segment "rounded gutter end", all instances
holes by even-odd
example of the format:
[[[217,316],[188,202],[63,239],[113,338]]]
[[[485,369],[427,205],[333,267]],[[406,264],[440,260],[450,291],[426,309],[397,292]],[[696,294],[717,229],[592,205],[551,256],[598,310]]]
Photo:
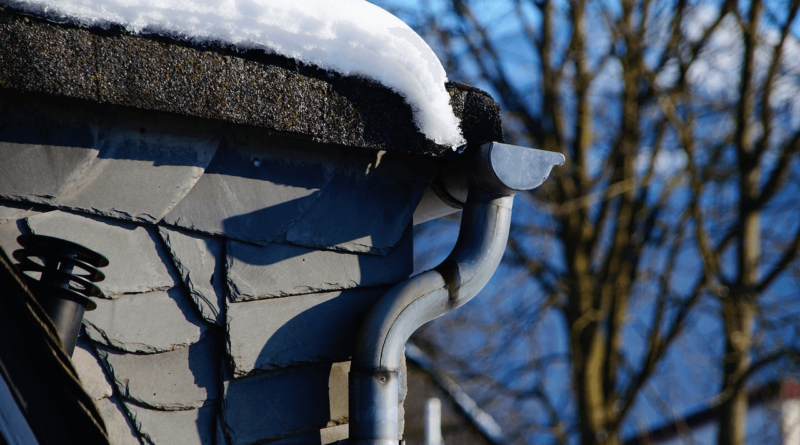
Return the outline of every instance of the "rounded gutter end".
[[[503,196],[507,196],[537,188],[547,179],[553,167],[561,165],[565,162],[564,154],[493,142],[481,145],[479,155],[476,159],[477,164],[472,167],[472,178],[478,187],[491,194]]]
[[[507,196],[539,187],[547,178],[553,167],[561,165],[565,162],[565,157],[559,153],[494,142],[490,142],[480,146],[468,157],[442,167],[422,197],[414,213],[412,224],[416,225],[460,211],[466,202],[471,182],[490,197]]]

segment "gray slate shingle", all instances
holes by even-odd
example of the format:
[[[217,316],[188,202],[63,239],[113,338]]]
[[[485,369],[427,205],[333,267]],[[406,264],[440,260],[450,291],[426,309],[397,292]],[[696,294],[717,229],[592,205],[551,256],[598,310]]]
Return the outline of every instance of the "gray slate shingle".
[[[345,424],[321,429],[322,430],[297,435],[269,442],[270,445],[326,445],[347,439],[349,436],[349,425]]]
[[[41,213],[40,211],[34,210],[32,205],[27,203],[23,203],[4,201],[0,201],[0,225],[13,220],[17,220],[35,214]]]
[[[174,288],[168,291],[159,291],[121,296],[114,300],[95,299],[98,308],[84,314],[84,327],[90,339],[98,343],[128,352],[151,353],[164,352],[182,348],[197,343],[209,326],[199,317],[192,302],[182,289]]]
[[[80,107],[71,107],[62,103],[44,104],[29,100],[4,101],[0,109],[0,195],[9,199],[22,199],[34,202],[51,203],[62,194],[63,189],[80,176],[80,172],[92,163],[98,152],[96,148],[101,120],[99,116],[87,112]]]
[[[413,213],[426,188],[435,175],[437,165],[431,161],[413,157],[400,153],[379,152],[366,154],[350,153],[342,159],[339,169],[330,182],[322,191],[318,202],[296,223],[289,228],[285,239],[292,243],[310,247],[383,255],[387,254],[401,237],[411,221]]]
[[[99,152],[89,165],[85,167],[58,199],[58,205],[68,208],[89,210],[93,213],[147,222],[157,222],[175,206],[189,191],[201,176],[214,154],[221,138],[220,126],[185,117],[153,116],[138,112],[119,110],[104,123],[98,143]]]
[[[163,410],[184,410],[198,408],[219,396],[219,373],[222,344],[217,336],[206,335],[204,339],[193,345],[172,351],[155,354],[136,354],[122,353],[102,347],[98,348],[99,356],[104,363],[119,393],[127,400],[146,407]]]
[[[347,381],[346,376],[349,371],[349,363],[337,363],[333,364],[308,366],[227,381],[224,385],[225,391],[223,402],[223,422],[232,445],[248,445],[300,434],[321,429],[345,422],[347,414],[339,408],[347,399]],[[264,413],[270,413],[269,421],[265,421]]]
[[[84,336],[80,336],[77,341],[71,360],[77,372],[86,393],[96,401],[113,396],[113,389],[92,347]]]
[[[17,241],[17,237],[24,233],[28,233],[29,232],[23,220],[12,220],[0,223],[0,246],[7,254],[9,258],[12,258],[12,252],[21,248]]]
[[[165,262],[168,258],[147,228],[115,220],[101,219],[58,211],[54,211],[26,218],[26,222],[33,233],[61,238],[81,244],[106,256],[109,260],[109,266],[102,269],[107,277],[99,285],[106,296],[114,297],[121,294],[152,291],[159,289],[169,289],[175,285],[176,281],[170,274]]]
[[[318,292],[327,292],[359,287],[384,285],[398,282],[408,277],[412,271],[413,259],[413,242],[410,226],[406,234],[386,256],[378,256],[319,250],[304,247],[275,243],[264,247],[232,241],[227,242],[226,274],[230,298],[234,302],[280,297]]]
[[[107,430],[108,436],[112,445],[141,445],[138,436],[130,419],[124,410],[122,403],[118,399],[116,395],[112,397],[103,399],[95,402],[103,418]]]
[[[219,238],[189,234],[176,230],[159,226],[158,231],[166,246],[169,254],[201,315],[208,322],[224,326],[225,322],[223,313],[225,293],[225,277],[223,248],[225,244],[223,240]]]
[[[319,196],[319,190],[326,186],[335,172],[340,151],[333,147],[308,147],[291,140],[271,137],[265,131],[257,129],[238,129],[227,136],[206,171],[191,191],[164,219],[166,223],[191,230],[220,235],[248,242],[266,244],[283,237],[286,230],[315,204]]]
[[[228,304],[228,338],[233,371],[236,376],[243,376],[255,371],[263,371],[302,364],[347,360],[352,354],[357,325],[378,298],[385,293],[386,288],[363,288],[337,292],[309,294],[284,298],[279,298]]]
[[[131,403],[126,403],[126,408],[129,412],[137,429],[145,444],[154,445],[214,445],[215,439],[215,418],[218,408],[213,404],[196,409],[180,411],[163,411],[144,408]]]
[[[64,187],[74,179],[74,173],[87,167],[93,160],[97,153],[94,149],[76,147],[44,145],[21,144],[10,142],[0,142],[0,197],[12,200],[23,199],[27,201],[39,203],[53,203]]]

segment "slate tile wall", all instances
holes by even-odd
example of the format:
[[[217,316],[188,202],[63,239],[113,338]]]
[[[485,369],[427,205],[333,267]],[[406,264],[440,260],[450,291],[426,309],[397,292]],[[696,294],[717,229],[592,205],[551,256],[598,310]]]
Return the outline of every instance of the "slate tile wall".
[[[17,250],[16,237],[22,233],[36,233],[72,240],[102,253],[110,259],[96,311],[87,312],[74,360],[85,387],[102,412],[113,444],[324,444],[347,438],[347,374],[356,327],[373,303],[392,285],[412,273],[411,215],[436,166],[423,159],[319,145],[311,147],[251,129],[202,127],[195,133],[185,121],[173,128],[125,109],[102,117],[74,112],[71,119],[60,108],[15,109],[38,115],[44,124],[27,136],[0,128],[0,249]],[[46,122],[68,121],[49,135]],[[0,114],[11,115],[9,102],[2,103]]]

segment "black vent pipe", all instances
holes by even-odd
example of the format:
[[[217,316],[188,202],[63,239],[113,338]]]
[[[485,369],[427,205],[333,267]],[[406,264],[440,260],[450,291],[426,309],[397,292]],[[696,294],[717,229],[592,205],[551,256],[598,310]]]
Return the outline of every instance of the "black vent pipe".
[[[80,244],[48,236],[26,234],[18,237],[17,241],[23,248],[13,252],[13,257],[20,262],[16,266],[24,277],[29,288],[54,323],[66,352],[71,356],[74,350],[84,313],[96,309],[96,304],[90,297],[103,295],[94,283],[102,281],[106,276],[97,269],[106,266],[110,263],[106,257]],[[38,279],[30,275],[31,272],[40,274]],[[81,274],[74,273],[76,268],[82,270]]]

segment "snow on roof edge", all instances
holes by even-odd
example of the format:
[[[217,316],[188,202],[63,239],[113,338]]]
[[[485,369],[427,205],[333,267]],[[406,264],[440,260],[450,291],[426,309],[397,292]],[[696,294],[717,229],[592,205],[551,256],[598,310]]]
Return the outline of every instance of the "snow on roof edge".
[[[291,3],[275,0],[84,0],[0,0],[0,4],[60,21],[69,21],[84,26],[101,26],[118,25],[133,33],[154,33],[185,39],[195,43],[221,43],[243,49],[260,49],[291,58],[348,76],[358,76],[373,80],[400,94],[411,107],[416,125],[427,138],[438,144],[455,148],[465,143],[457,118],[449,104],[450,96],[445,87],[446,73],[440,62],[429,46],[414,31],[398,18],[384,10],[363,0],[345,0],[334,2],[323,0],[295,0]]]

